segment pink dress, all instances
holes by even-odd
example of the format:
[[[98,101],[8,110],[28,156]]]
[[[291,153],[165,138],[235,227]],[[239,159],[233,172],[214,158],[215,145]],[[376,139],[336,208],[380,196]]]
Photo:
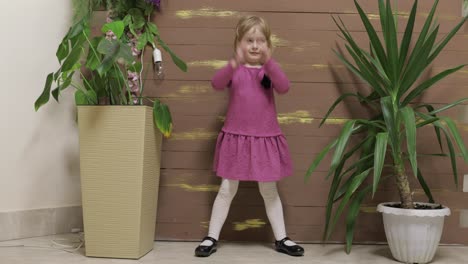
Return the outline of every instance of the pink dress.
[[[213,168],[217,175],[223,178],[235,180],[264,182],[277,181],[292,174],[292,164],[288,147],[286,140],[281,131],[278,123],[273,90],[280,94],[285,93],[289,90],[289,80],[276,62],[271,59],[260,68],[250,68],[243,65],[233,69],[230,63],[215,74],[212,81],[213,89],[220,90],[229,87],[229,103],[224,126],[218,136],[216,145]],[[271,81],[271,88],[266,89],[260,84],[265,74]]]

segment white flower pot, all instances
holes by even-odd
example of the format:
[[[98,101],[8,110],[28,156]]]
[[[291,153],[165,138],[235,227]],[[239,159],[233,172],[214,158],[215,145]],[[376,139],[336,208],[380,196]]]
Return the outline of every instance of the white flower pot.
[[[405,209],[390,207],[385,205],[398,204],[400,203],[391,202],[387,203],[378,204],[377,211],[382,212],[384,227],[388,243],[392,254],[395,259],[404,263],[429,263],[433,258],[437,249],[442,233],[444,221],[444,217],[450,215],[450,209],[446,207],[439,209]],[[435,205],[427,203],[416,203],[426,205]]]

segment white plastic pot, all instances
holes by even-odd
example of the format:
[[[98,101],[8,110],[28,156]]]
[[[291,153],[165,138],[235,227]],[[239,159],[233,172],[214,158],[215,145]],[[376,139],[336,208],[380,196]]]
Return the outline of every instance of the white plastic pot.
[[[450,215],[450,209],[446,207],[439,209],[405,209],[390,207],[386,205],[401,204],[394,202],[378,204],[377,211],[382,212],[384,227],[388,243],[392,254],[395,259],[404,263],[427,263],[432,260],[436,252],[442,233],[444,221],[444,217]],[[434,204],[422,203],[416,203],[418,204],[438,206]]]

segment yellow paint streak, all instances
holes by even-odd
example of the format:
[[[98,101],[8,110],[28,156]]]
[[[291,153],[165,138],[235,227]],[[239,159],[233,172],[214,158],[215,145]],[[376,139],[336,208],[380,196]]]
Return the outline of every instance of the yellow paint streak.
[[[196,10],[182,10],[176,11],[176,15],[178,18],[185,19],[190,19],[196,17],[237,17],[239,14],[239,12],[226,10],[217,10],[213,8],[207,7],[206,7]]]
[[[311,64],[307,65],[301,64],[285,64],[281,66],[284,67],[284,68],[296,71],[311,70],[321,70],[331,68],[342,68],[345,66],[341,65],[336,65],[316,64]]]
[[[447,15],[437,15],[437,19],[444,20],[454,21],[460,19],[460,17],[459,16]],[[420,16],[427,18],[429,15],[429,13],[420,13]]]
[[[457,72],[464,74],[468,74],[468,70],[460,70]],[[444,70],[445,70],[445,69],[444,68]]]
[[[305,48],[310,47],[320,47],[320,43],[316,42],[309,42],[301,41],[296,43],[292,43],[292,42],[281,38],[274,34],[273,33],[271,37],[272,45],[275,47],[290,47],[292,48],[294,52],[301,52],[305,50]]]
[[[361,206],[360,209],[361,212],[366,213],[377,213],[376,206]]]
[[[203,140],[216,138],[217,134],[216,132],[205,131],[207,130],[203,128],[197,128],[192,131],[188,132],[177,133],[173,133],[171,139],[174,140]]]
[[[280,124],[292,124],[296,123],[305,124],[310,124],[315,121],[321,121],[321,119],[317,119],[310,117],[309,111],[299,110],[298,111],[290,113],[279,113],[277,119]],[[330,125],[341,125],[350,120],[352,119],[336,118],[328,118],[325,122],[325,124]],[[225,118],[225,116],[218,116],[218,120],[222,122],[224,122]]]
[[[210,228],[209,227],[209,221],[203,221],[205,222],[200,222],[200,226],[206,229]]]
[[[223,60],[203,60],[199,61],[193,61],[188,63],[189,66],[194,67],[210,67],[215,69],[219,69],[223,67],[227,64],[227,61]]]
[[[454,191],[447,189],[441,189],[431,188],[431,192],[434,193],[451,193]],[[414,194],[419,195],[425,195],[425,193],[423,189],[414,189],[413,192]]]
[[[178,187],[183,189],[187,191],[194,192],[218,192],[219,188],[219,185],[210,185],[206,184],[198,185],[190,185],[185,183],[182,183],[178,184],[169,184],[166,186],[174,187]]]
[[[311,118],[309,112],[304,110],[300,110],[295,112],[289,113],[280,113],[277,118],[279,123],[282,124],[290,124],[294,123],[309,124],[315,119]]]
[[[194,85],[196,86],[190,85],[184,85],[179,88],[178,92],[182,94],[197,94],[206,93],[210,91],[211,91],[210,87],[205,85]]]
[[[255,228],[259,228],[263,227],[266,223],[263,220],[259,219],[248,219],[243,222],[234,222],[234,230],[237,231],[243,231],[249,229]]]
[[[371,20],[380,20],[380,15],[378,14],[371,13],[366,16]],[[408,12],[400,12],[396,15],[398,15],[398,17],[407,18],[409,18],[410,13]],[[394,14],[395,16],[395,13]]]
[[[346,119],[342,118],[344,119],[336,118],[328,118],[325,122],[325,124],[332,125],[341,125],[345,123],[350,120],[352,119]]]
[[[279,38],[277,35],[273,34],[272,34],[270,38],[271,38],[272,45],[275,47],[282,46],[287,46],[291,43],[289,41]]]

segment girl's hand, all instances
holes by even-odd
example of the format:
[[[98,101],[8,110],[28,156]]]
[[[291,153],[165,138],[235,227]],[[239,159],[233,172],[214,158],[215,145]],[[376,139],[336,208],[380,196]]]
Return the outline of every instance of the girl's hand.
[[[272,53],[270,48],[269,47],[265,47],[261,52],[262,52],[261,64],[264,64],[270,60],[272,55],[271,53]]]
[[[238,47],[233,57],[229,62],[234,69],[238,67],[239,65],[244,64],[244,57],[242,51],[240,47]]]

